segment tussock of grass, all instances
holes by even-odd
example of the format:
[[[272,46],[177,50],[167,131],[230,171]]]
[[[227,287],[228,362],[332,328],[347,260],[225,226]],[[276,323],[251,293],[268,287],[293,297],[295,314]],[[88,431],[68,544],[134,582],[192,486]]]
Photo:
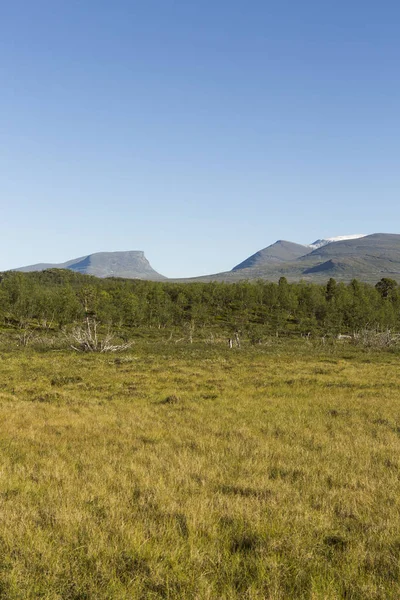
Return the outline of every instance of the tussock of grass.
[[[93,599],[187,598],[210,599],[396,599],[400,597],[400,404],[397,356],[383,355],[352,353],[350,358],[318,353],[298,354],[282,346],[276,355],[269,348],[219,353],[214,347],[198,347],[182,352],[174,348],[126,354],[117,358],[95,355],[8,353],[0,361],[0,598]]]

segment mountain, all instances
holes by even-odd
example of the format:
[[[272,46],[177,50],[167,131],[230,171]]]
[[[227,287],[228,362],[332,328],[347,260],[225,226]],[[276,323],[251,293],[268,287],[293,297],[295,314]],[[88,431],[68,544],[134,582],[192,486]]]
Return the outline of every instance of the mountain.
[[[325,240],[327,243],[320,244],[316,243],[317,247],[313,249],[314,245],[310,245],[307,252],[300,256],[281,262],[272,264],[268,258],[249,263],[252,257],[240,264],[248,265],[238,271],[236,266],[228,276],[224,276],[225,280],[263,278],[277,281],[282,275],[292,281],[301,280],[321,282],[331,277],[341,281],[350,281],[355,278],[371,283],[375,283],[383,277],[389,277],[400,281],[400,235],[394,234],[373,234],[365,236],[342,236]],[[255,255],[267,257],[269,248],[266,248]],[[275,243],[270,248],[274,248]]]
[[[40,271],[51,268],[66,269],[103,278],[106,277],[116,277],[136,279],[159,280],[163,280],[166,278],[153,269],[142,251],[127,251],[125,252],[101,252],[70,260],[66,262],[57,264],[43,263],[18,268],[13,270],[26,272],[33,271]]]
[[[279,240],[273,244],[257,252],[233,268],[232,271],[251,268],[255,268],[259,269],[268,265],[291,262],[295,260],[310,254],[315,250],[340,241],[356,240],[365,237],[363,234],[353,234],[351,235],[334,237],[317,240],[311,244],[303,245],[283,240]]]
[[[319,283],[325,283],[331,277],[339,281],[348,282],[354,279],[371,283],[375,283],[384,277],[392,278],[400,282],[400,235],[394,234],[379,234],[365,235],[358,234],[318,240],[308,246],[280,240],[252,255],[237,265],[230,271],[192,279],[189,281],[221,281],[230,282],[246,280],[264,279],[277,282],[281,277],[286,277],[290,281],[307,281]]]
[[[233,271],[247,268],[256,267],[262,264],[273,264],[287,262],[303,256],[311,251],[310,247],[282,240],[278,240],[277,242],[257,252],[233,268]]]
[[[324,283],[331,277],[339,281],[348,282],[354,279],[371,283],[375,283],[385,276],[400,281],[400,235],[394,234],[377,233],[369,235],[356,234],[316,240],[313,244],[306,245],[280,240],[250,256],[234,267],[231,271],[193,278],[173,279],[180,282],[203,281],[232,281],[261,279],[276,281],[285,276],[290,281],[310,281]],[[36,271],[51,268],[62,268],[99,277],[115,277],[144,279],[158,281],[167,279],[152,268],[142,251],[131,251],[127,252],[100,252],[58,264],[43,263],[14,269],[20,271]]]

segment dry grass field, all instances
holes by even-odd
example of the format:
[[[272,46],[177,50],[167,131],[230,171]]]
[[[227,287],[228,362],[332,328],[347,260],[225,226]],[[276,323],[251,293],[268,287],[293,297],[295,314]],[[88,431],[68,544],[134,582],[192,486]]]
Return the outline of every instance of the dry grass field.
[[[0,354],[0,598],[11,600],[162,599],[311,599],[397,600],[400,594],[400,356],[386,352],[368,353],[345,346],[317,349],[306,343],[277,343],[266,347],[230,350],[210,345],[136,347],[121,356],[23,350]]]

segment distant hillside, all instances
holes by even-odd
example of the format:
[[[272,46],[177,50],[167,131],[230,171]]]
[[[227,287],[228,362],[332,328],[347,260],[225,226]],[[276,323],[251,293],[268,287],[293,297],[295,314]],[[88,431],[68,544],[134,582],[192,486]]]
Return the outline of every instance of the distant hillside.
[[[335,278],[340,281],[349,281],[354,278],[373,283],[384,277],[388,277],[400,280],[400,235],[394,234],[373,234],[361,238],[341,240],[327,244],[298,259],[285,265],[286,275],[291,280],[302,278],[313,281],[321,281],[331,277]]]
[[[44,263],[17,268],[13,270],[26,272],[35,271],[41,271],[50,268],[68,269],[85,274],[93,275],[101,278],[108,277],[118,277],[132,279],[163,280],[166,278],[153,269],[142,251],[127,251],[125,252],[103,252],[91,254],[87,256],[74,259],[58,264]]]
[[[230,271],[197,278],[190,281],[225,281],[230,282],[244,280],[266,279],[272,281],[278,281],[280,277],[284,276],[290,281],[307,281],[319,283],[325,282],[331,277],[339,281],[348,282],[355,278],[370,283],[375,283],[383,277],[392,278],[400,282],[400,234],[373,234],[365,236],[341,236],[325,240],[319,240],[313,245],[306,246],[285,241],[279,241],[249,257]],[[315,245],[320,246],[315,249]]]
[[[370,235],[352,235],[318,240],[312,244],[306,245],[280,240],[248,257],[229,271],[195,278],[173,279],[181,282],[202,281],[232,281],[262,279],[277,281],[284,276],[290,281],[305,281],[324,283],[331,277],[339,281],[348,282],[354,279],[370,283],[375,283],[385,276],[400,281],[400,235],[379,233]],[[50,268],[69,269],[76,272],[101,277],[117,277],[131,279],[163,280],[167,278],[154,271],[142,251],[130,251],[126,252],[101,252],[78,258],[59,264],[44,263],[14,269],[21,271],[40,271]]]
[[[233,271],[265,265],[277,263],[281,263],[294,260],[311,252],[313,248],[291,242],[282,240],[278,240],[278,241],[254,254],[233,268]]]
[[[331,243],[345,240],[356,239],[364,237],[366,237],[366,234],[350,234],[352,235],[341,236],[319,239],[310,244],[310,247],[314,250]]]

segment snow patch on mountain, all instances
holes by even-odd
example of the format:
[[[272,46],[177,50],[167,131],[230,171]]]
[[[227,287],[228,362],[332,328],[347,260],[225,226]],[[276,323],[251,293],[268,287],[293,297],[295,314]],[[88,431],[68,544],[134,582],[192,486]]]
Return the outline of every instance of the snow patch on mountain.
[[[311,248],[314,250],[322,247],[326,245],[331,243],[340,241],[357,239],[361,238],[366,237],[367,234],[353,234],[349,235],[339,236],[327,238],[317,240],[311,244],[307,246]]]

